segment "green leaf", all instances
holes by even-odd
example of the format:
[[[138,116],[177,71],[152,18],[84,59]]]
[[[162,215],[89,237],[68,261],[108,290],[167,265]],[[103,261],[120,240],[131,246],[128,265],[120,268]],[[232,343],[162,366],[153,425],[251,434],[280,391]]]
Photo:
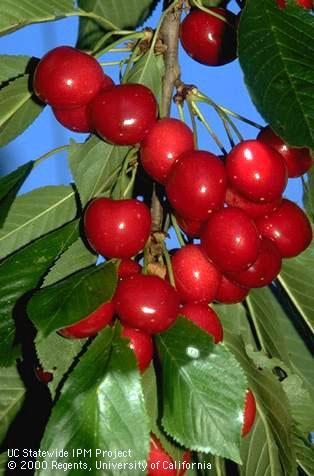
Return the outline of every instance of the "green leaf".
[[[113,334],[114,330],[110,327],[101,332],[93,342],[65,383],[61,396],[52,411],[41,446],[42,451],[56,448],[69,451],[68,463],[78,462],[81,458],[73,456],[72,450],[79,448],[91,449],[92,456],[87,455],[84,459],[89,469],[69,469],[67,474],[71,476],[87,475],[90,467],[92,476],[112,475],[127,476],[131,474],[145,474],[130,468],[120,469],[112,467],[106,470],[96,469],[96,461],[107,463],[125,463],[130,464],[135,461],[146,462],[149,443],[149,428],[139,376],[133,351],[128,347],[128,342]],[[113,451],[118,449],[127,452],[123,458],[96,457],[96,448],[106,451]],[[36,471],[37,476],[46,476],[55,475],[55,470],[49,469]],[[64,462],[63,458],[53,458],[59,462]]]
[[[0,454],[0,476],[5,476],[7,464],[8,459],[7,452]]]
[[[281,467],[278,449],[276,445],[269,444],[270,436],[267,432],[267,428],[264,424],[262,419],[257,415],[254,425],[249,435],[242,439],[241,444],[241,456],[243,463],[243,465],[239,467],[240,471],[240,476],[285,476]]]
[[[5,176],[0,178],[0,227],[2,227],[3,223],[19,189],[31,171],[33,167],[33,162],[31,161],[21,166],[13,172]]]
[[[244,374],[238,363],[227,349],[222,344],[213,345],[212,337],[184,318],[178,318],[175,324],[167,331],[157,336],[157,345],[161,358],[163,378],[163,411],[162,424],[167,433],[171,435],[176,441],[193,450],[213,453],[240,462],[239,448],[242,422],[245,390],[247,385]]]
[[[294,258],[284,260],[281,273],[278,277],[278,280],[281,286],[288,295],[294,305],[312,332],[314,334],[314,285],[312,277],[314,266],[314,242],[312,242],[310,246],[300,255]]]
[[[0,146],[4,146],[24,131],[37,117],[42,111],[44,107],[44,104],[38,102],[34,97],[32,91],[30,91],[29,86],[30,79],[29,75],[25,75],[16,79],[0,90]]]
[[[100,194],[103,196],[109,196],[111,189],[115,182],[129,148],[116,146],[105,142],[94,135],[93,137],[83,144],[78,144],[73,141],[70,146],[69,159],[70,166],[81,200],[83,207],[87,204],[90,199]]]
[[[306,10],[296,5],[291,1],[288,7],[282,10],[278,8],[275,0],[249,0],[242,13],[239,29],[239,60],[244,73],[245,81],[255,105],[262,116],[271,126],[277,134],[289,144],[295,146],[305,146],[314,150],[314,117],[313,113],[314,103],[314,44],[312,40],[314,36],[314,17]]]
[[[0,62],[1,66],[0,77],[0,85],[4,82],[11,81],[21,75],[23,75],[27,72],[31,62],[36,60],[36,58],[32,58],[28,56],[16,55],[0,55]]]
[[[21,407],[24,400],[26,389],[16,367],[2,368],[0,366],[0,385],[1,389],[0,402],[0,445],[3,440],[11,424]]]
[[[314,451],[313,447],[310,443],[300,436],[300,435],[297,431],[294,436],[294,444],[296,452],[297,457],[297,461],[299,465],[305,473],[306,475],[310,476],[314,476]]]
[[[89,268],[71,275],[62,281],[47,287],[43,288],[36,292],[29,302],[27,308],[28,316],[37,328],[39,335],[39,339],[46,337],[53,332],[83,319],[98,308],[102,304],[110,300],[114,293],[117,281],[117,276],[115,266],[111,261],[99,266],[93,266]]]
[[[162,55],[155,55],[153,52],[149,51],[138,61],[136,62],[125,77],[124,76],[123,82],[128,83],[138,83],[142,84],[146,86],[152,90],[158,102],[160,102],[162,91],[162,79],[164,75],[165,69],[163,57]]]
[[[105,2],[100,0],[79,0],[78,4],[80,8],[104,18],[109,21],[108,25],[102,25],[94,20],[85,18],[80,18],[79,36],[77,46],[78,48],[88,50],[93,49],[97,43],[104,35],[108,31],[129,29],[132,30],[143,23],[151,13],[159,0],[129,0],[106,0]]]
[[[0,365],[5,366],[11,365],[19,354],[19,346],[16,341],[15,328],[15,323],[14,319],[20,320],[25,318],[25,299],[22,299],[25,294],[30,291],[38,285],[40,280],[59,255],[78,238],[78,222],[73,222],[37,240],[4,260],[0,265],[0,339],[1,343],[0,350]]]
[[[314,169],[313,166],[307,174],[305,180],[301,179],[303,180],[303,204],[308,216],[312,223],[314,223]]]
[[[48,2],[45,0],[37,0],[34,2],[31,0],[1,0],[0,7],[0,36],[17,30],[30,24],[48,21],[52,21],[63,17],[74,12],[73,0],[49,0]]]
[[[292,416],[295,424],[302,433],[304,437],[308,437],[308,434],[314,429],[314,415],[313,411],[314,405],[314,399],[310,395],[309,391],[304,388],[302,379],[297,375],[290,375],[282,381],[282,385],[287,396],[291,410]]]
[[[239,303],[240,304],[231,304],[233,305],[217,304],[213,305],[213,307],[218,314],[228,320],[229,328],[233,329],[235,333],[240,333],[242,337],[246,344],[250,344],[254,349],[256,346],[255,341],[247,318],[245,309],[243,305]]]
[[[221,5],[224,1],[225,0],[199,0],[198,4],[199,3],[205,7],[213,7]],[[191,5],[192,5],[197,7],[197,3],[194,2],[194,0],[190,0]]]
[[[1,259],[24,245],[73,219],[76,214],[76,205],[75,192],[71,186],[48,186],[31,191],[16,198],[10,209],[0,233],[0,257]]]
[[[52,381],[48,384],[52,397],[55,397],[61,381],[70,368],[73,364],[73,362],[81,352],[83,347],[86,343],[86,339],[68,339],[63,337],[56,333],[52,333],[48,338],[41,340],[37,338],[35,342],[37,355],[43,369],[52,373],[53,377]]]
[[[47,275],[44,280],[42,287],[45,287],[53,284],[78,271],[86,268],[96,263],[97,257],[95,254],[91,253],[85,245],[80,237],[76,242],[71,245],[60,257],[56,262]]]

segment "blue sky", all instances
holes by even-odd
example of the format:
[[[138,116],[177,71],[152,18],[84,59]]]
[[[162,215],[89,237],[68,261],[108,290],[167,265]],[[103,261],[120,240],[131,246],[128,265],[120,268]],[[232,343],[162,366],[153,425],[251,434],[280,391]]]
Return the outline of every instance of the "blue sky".
[[[200,65],[187,56],[185,52],[180,47],[180,60],[182,72],[182,80],[188,84],[194,84],[218,103],[223,105],[259,123],[264,123],[251,101],[244,85],[242,73],[237,60],[225,66],[216,68]],[[1,175],[8,173],[26,161],[37,158],[51,149],[68,143],[70,138],[80,141],[85,140],[85,135],[72,133],[61,126],[54,118],[48,106],[28,130],[14,141],[0,150],[0,171]],[[75,45],[78,26],[78,19],[73,17],[55,22],[29,26],[14,33],[0,38],[0,54],[23,54],[40,57],[52,48],[61,45]],[[71,178],[66,162],[66,153],[61,153],[46,161],[36,169],[26,181],[21,191],[25,192],[43,185],[68,183]],[[200,125],[199,148],[219,154],[219,150],[206,131]],[[302,194],[300,179],[291,179],[285,195],[301,204]],[[208,116],[212,127],[222,139],[227,148],[228,142],[219,119],[211,112]],[[243,123],[238,123],[240,130],[245,138],[255,138],[258,130]],[[160,5],[146,24],[154,27],[160,15]],[[117,80],[117,68],[109,68],[105,71]],[[235,1],[230,1],[229,8],[236,12],[238,11]],[[109,54],[105,59],[110,62],[114,57]],[[204,107],[203,111],[209,113],[211,109]],[[175,109],[172,115],[177,115]]]

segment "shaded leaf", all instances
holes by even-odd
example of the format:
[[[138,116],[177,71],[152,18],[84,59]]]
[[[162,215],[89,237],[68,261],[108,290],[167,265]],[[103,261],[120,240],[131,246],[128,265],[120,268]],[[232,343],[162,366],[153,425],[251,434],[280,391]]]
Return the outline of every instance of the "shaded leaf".
[[[306,175],[305,179],[303,181],[303,201],[304,207],[308,216],[312,223],[314,223],[314,168],[312,167],[311,169]]]
[[[94,135],[88,141],[83,144],[78,144],[73,141],[70,146],[69,159],[70,166],[81,200],[83,207],[87,204],[90,199],[101,194],[103,196],[109,196],[111,189],[115,182],[129,148],[116,146],[105,142]]]
[[[38,339],[46,337],[53,332],[83,319],[98,308],[102,304],[108,301],[112,298],[116,287],[117,277],[115,266],[112,262],[108,262],[102,265],[93,266],[78,272],[53,285],[45,287],[36,292],[29,302],[27,308],[27,312],[29,317],[36,327],[38,331]]]
[[[80,18],[79,36],[77,46],[79,48],[89,50],[94,48],[97,43],[104,35],[107,31],[131,29],[131,30],[143,23],[146,18],[148,17],[159,0],[141,0],[141,3],[137,0],[106,0],[105,2],[100,0],[78,0],[79,7],[89,12],[93,12],[99,16],[107,19],[112,24],[102,25],[92,19]]]
[[[47,186],[32,191],[16,198],[10,209],[0,233],[0,258],[3,258],[26,244],[71,220],[75,217],[77,210],[75,195],[75,191],[69,186]]]
[[[16,79],[0,90],[0,147],[5,145],[23,132],[36,118],[42,111],[45,106],[35,100],[32,92],[29,88],[30,75],[25,75]]]
[[[131,463],[135,461],[146,462],[149,443],[149,426],[145,409],[139,374],[136,365],[135,357],[126,340],[113,335],[113,329],[109,327],[97,336],[65,383],[61,396],[52,411],[40,449],[46,450],[55,448],[67,450],[70,454],[67,463],[75,462],[80,459],[73,457],[72,449],[81,448],[90,448],[92,452],[92,457],[87,456],[85,460],[95,476],[110,475],[128,476],[132,473],[132,469],[116,470],[113,466],[106,470],[96,469],[95,460],[111,463]],[[106,451],[119,449],[128,453],[125,457],[113,459],[108,457],[95,456],[96,448]],[[67,475],[86,475],[86,469],[69,469]],[[35,474],[48,476],[56,474],[54,469],[40,470]],[[60,462],[65,460],[56,458]],[[133,474],[140,474],[139,470]]]
[[[16,341],[15,319],[25,319],[25,304],[21,298],[28,292],[39,285],[40,280],[60,254],[78,238],[78,222],[73,222],[39,239],[2,261],[0,265],[0,339],[1,343],[0,350],[0,366],[7,366],[11,365],[20,352],[18,343]]]
[[[11,424],[21,407],[24,400],[26,390],[23,382],[15,366],[7,368],[0,367],[0,385],[1,389],[0,402],[0,445],[3,440]]]
[[[244,306],[240,304],[225,305],[227,304],[217,304],[213,305],[213,307],[220,317],[224,315],[224,319],[228,319],[228,328],[233,330],[236,333],[240,333],[243,339],[246,344],[251,344],[254,349],[256,346],[255,341],[251,330],[249,322],[246,316],[246,312]]]
[[[0,476],[5,476],[6,469],[6,465],[8,460],[7,452],[0,454]]]
[[[7,81],[12,80],[21,75],[26,73],[30,62],[32,58],[28,56],[16,55],[0,55],[0,62],[1,66],[0,77],[0,84]]]
[[[242,422],[245,390],[247,385],[244,373],[239,365],[232,355],[222,344],[213,345],[212,337],[184,318],[178,318],[175,324],[167,331],[157,336],[157,345],[161,359],[163,376],[163,411],[162,424],[167,433],[171,435],[174,439],[185,446],[197,451],[210,452],[240,462],[239,447]]]
[[[297,375],[290,375],[282,381],[282,385],[287,396],[291,410],[292,416],[295,424],[304,437],[308,437],[308,434],[314,429],[314,415],[313,411],[314,405],[314,399],[310,395],[309,391],[304,388],[302,379]]]
[[[314,476],[314,451],[313,446],[296,432],[294,436],[294,443],[297,457],[297,461],[300,466],[307,476]]]
[[[250,0],[242,12],[239,30],[239,60],[244,73],[246,85],[258,110],[265,120],[271,125],[272,129],[289,144],[295,146],[305,146],[314,150],[314,117],[313,113],[314,103],[314,65],[313,61],[314,53],[314,18],[307,10],[300,8],[292,0],[287,8],[279,9],[275,0]]]
[[[0,7],[0,35],[2,35],[15,31],[32,23],[51,21],[58,19],[74,12],[74,4],[73,0],[49,0],[49,3],[45,0],[36,0],[36,2],[29,0],[5,0],[1,0]]]

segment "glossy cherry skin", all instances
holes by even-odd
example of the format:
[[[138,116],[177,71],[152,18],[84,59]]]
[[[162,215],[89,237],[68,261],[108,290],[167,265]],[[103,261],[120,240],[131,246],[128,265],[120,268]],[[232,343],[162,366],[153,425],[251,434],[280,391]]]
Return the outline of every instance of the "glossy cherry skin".
[[[254,395],[250,389],[248,389],[246,393],[245,405],[244,410],[244,420],[242,428],[242,437],[246,436],[250,431],[254,423],[256,415],[256,404]]]
[[[258,140],[270,146],[280,153],[284,160],[286,164],[288,173],[288,177],[292,178],[301,176],[308,171],[311,167],[313,162],[311,158],[309,149],[305,148],[298,148],[290,147],[278,136],[274,132],[268,125],[261,131],[257,137]]]
[[[188,55],[201,64],[212,66],[218,66],[226,64],[232,61],[237,57],[236,46],[236,16],[231,12],[222,8],[210,8],[209,10],[222,16],[228,21],[226,22],[210,14],[198,9],[191,11],[185,18],[181,24],[180,33],[181,44]]]
[[[166,183],[166,194],[171,205],[181,217],[193,220],[201,221],[205,221],[213,210],[217,210],[223,206],[226,190],[226,175],[224,166],[220,160],[215,155],[208,152],[193,150],[182,154],[176,163],[172,167]]]
[[[223,328],[219,319],[215,311],[206,304],[204,303],[187,303],[181,308],[180,313],[193,322],[198,326],[214,337],[214,342],[217,344],[223,340]]]
[[[248,140],[237,144],[227,156],[226,169],[229,185],[239,193],[249,200],[259,202],[271,202],[280,199],[287,183],[287,170],[285,162],[280,154],[271,147],[257,140]]]
[[[202,221],[192,220],[185,218],[183,218],[178,215],[176,215],[177,222],[180,227],[188,237],[193,238],[197,238],[200,236],[202,227],[205,223]]]
[[[268,238],[264,237],[262,240],[260,250],[256,261],[246,270],[236,273],[231,273],[227,276],[236,283],[247,288],[259,288],[270,284],[277,276],[280,272],[282,262],[280,252],[274,243]]]
[[[280,207],[270,216],[257,220],[257,225],[262,235],[272,240],[275,244],[283,258],[287,258],[296,256],[306,249],[310,245],[312,238],[312,227],[307,217],[301,208],[294,203],[286,199],[284,199]]]
[[[137,262],[129,258],[121,260],[117,270],[118,278],[120,279],[124,279],[134,275],[140,273],[142,268],[141,267]]]
[[[221,273],[216,267],[208,258],[205,253],[199,245],[190,244],[176,251],[171,259],[176,286],[181,302],[212,302],[217,292],[221,277]]]
[[[296,3],[300,6],[306,9],[310,9],[313,8],[313,1],[311,0],[296,0]],[[276,0],[277,2],[278,7],[283,9],[286,8],[286,0]]]
[[[103,304],[87,317],[80,321],[74,324],[62,329],[57,332],[65,337],[70,338],[84,338],[92,336],[98,333],[102,329],[109,324],[112,320],[113,315],[114,311],[114,306],[112,301]]]
[[[275,201],[265,203],[261,203],[253,202],[247,199],[240,194],[235,190],[228,187],[226,195],[226,202],[228,206],[232,207],[236,207],[241,209],[254,219],[270,215],[272,213],[279,207],[283,199],[281,198]]]
[[[114,144],[123,145],[134,145],[141,142],[154,123],[155,123],[158,109],[156,100],[150,89],[143,85],[139,84],[123,84],[112,87],[100,92],[91,103],[91,118],[94,128],[100,137]]]
[[[84,227],[86,236],[91,246],[99,253],[104,256],[112,258],[129,258],[137,254],[144,246],[149,236],[151,228],[151,217],[149,209],[144,203],[136,199],[118,200],[114,200],[107,198],[96,198],[87,207],[84,217]]]
[[[224,304],[233,304],[241,302],[246,298],[249,293],[249,289],[240,286],[234,283],[227,277],[223,275],[214,300]]]
[[[56,118],[62,125],[68,129],[77,132],[84,133],[93,132],[93,126],[91,122],[90,113],[90,107],[89,103],[84,105],[76,108],[70,109],[52,108],[54,114]],[[102,83],[101,90],[103,90],[114,84],[113,80],[108,76],[104,74]]]
[[[149,334],[153,334],[165,331],[169,327],[174,323],[178,312],[179,299],[176,290],[166,281],[156,276],[138,274],[129,278],[123,279],[119,284],[115,296],[115,308],[116,312],[123,324],[132,327],[139,329]]]
[[[168,176],[172,166],[181,154],[194,149],[194,140],[192,131],[187,125],[178,119],[170,118],[165,118],[157,121],[152,127],[147,134],[141,145],[140,152],[141,162],[145,170],[153,179],[164,185]]]
[[[126,326],[122,327],[122,336],[129,338],[129,346],[133,351],[135,355],[140,372],[144,372],[149,365],[152,359],[153,355],[153,345],[152,338],[150,335],[143,332],[138,329],[136,329]]]
[[[201,239],[201,243],[203,248],[209,257],[217,266],[223,272],[235,272],[245,270],[256,261],[260,246],[261,240],[255,224],[247,214],[240,209],[229,207],[213,213],[202,230]]]
[[[101,88],[104,74],[102,69],[97,60],[90,55],[72,47],[66,46],[60,46],[49,51],[39,62],[35,71],[33,83],[35,94],[44,102],[54,107],[58,108],[69,109],[88,104],[94,98]]]

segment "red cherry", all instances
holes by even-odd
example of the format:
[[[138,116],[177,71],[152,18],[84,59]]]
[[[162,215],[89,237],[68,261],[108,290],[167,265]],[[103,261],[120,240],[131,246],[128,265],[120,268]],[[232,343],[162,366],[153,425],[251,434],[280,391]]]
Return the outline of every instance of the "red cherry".
[[[223,328],[219,319],[215,311],[206,304],[204,303],[187,303],[181,308],[180,313],[193,322],[198,326],[214,337],[214,342],[217,344],[223,340]]]
[[[250,217],[255,219],[261,217],[266,216],[274,212],[280,205],[282,201],[282,198],[278,199],[278,200],[266,203],[259,203],[248,200],[232,188],[228,188],[226,195],[226,202],[228,206],[232,207],[236,207],[241,209],[247,213]]]
[[[296,3],[300,6],[304,8],[309,9],[313,8],[313,1],[311,0],[296,0]],[[277,0],[277,4],[279,8],[283,9],[286,8],[286,0]]]
[[[232,150],[227,157],[226,170],[229,183],[235,190],[246,198],[253,201],[260,202],[270,202],[280,199],[287,183],[287,169],[284,161],[279,153],[269,146],[256,140],[247,140],[236,145]]]
[[[180,34],[181,43],[186,52],[195,60],[202,64],[213,66],[217,66],[226,64],[232,61],[237,57],[236,48],[236,16],[231,12],[222,8],[209,8],[209,10],[221,16],[227,20],[224,21],[213,15],[197,9],[190,12],[185,18],[181,25]]]
[[[99,307],[87,317],[80,321],[74,324],[64,328],[58,331],[58,333],[65,337],[70,338],[84,338],[92,336],[98,333],[102,329],[110,323],[112,319],[114,311],[114,306],[111,301],[103,304]]]
[[[90,55],[72,47],[66,46],[62,46],[53,49],[44,56],[39,63],[35,71],[33,84],[35,93],[41,100],[57,108],[73,108],[85,105],[94,98],[101,88],[104,74],[102,69],[98,62]]]
[[[120,263],[118,267],[117,273],[119,279],[123,279],[134,275],[140,273],[142,268],[141,267],[137,262],[133,260],[128,258],[129,259],[123,259]]]
[[[38,380],[43,383],[46,384],[50,383],[53,379],[53,375],[51,372],[45,371],[40,367],[38,367],[33,370],[35,370],[35,374]]]
[[[246,213],[240,209],[228,207],[216,212],[212,214],[202,230],[201,239],[202,246],[211,260],[224,272],[236,272],[246,269],[254,263],[257,258],[261,240],[256,227],[254,223]]]
[[[146,172],[155,180],[164,184],[172,166],[181,154],[194,149],[194,142],[193,133],[187,125],[178,119],[170,118],[164,118],[156,122],[147,134],[141,145],[141,162]]]
[[[114,144],[125,145],[133,145],[142,141],[149,130],[155,124],[158,108],[156,100],[150,89],[143,85],[139,84],[123,84],[108,88],[97,95],[91,105],[91,119],[97,133],[104,139]]]
[[[226,190],[226,177],[224,165],[215,155],[208,152],[194,150],[183,154],[173,166],[170,172],[166,185],[166,193],[170,203],[175,210],[183,217],[188,219],[200,221],[205,221],[211,212],[223,206]]]
[[[202,227],[205,223],[200,221],[194,220],[190,220],[186,218],[183,218],[178,215],[176,215],[176,219],[178,224],[180,227],[189,238],[198,238],[200,235]]]
[[[125,326],[122,330],[122,336],[126,337],[130,339],[129,346],[134,352],[140,372],[144,372],[144,371],[149,365],[152,359],[153,353],[153,344],[151,336],[137,329]]]
[[[209,260],[205,253],[200,246],[191,244],[184,247],[175,252],[171,260],[172,264],[176,287],[180,298],[181,302],[202,302],[200,301],[212,302],[217,292],[221,278],[221,274],[213,264]]]
[[[149,236],[151,227],[151,216],[149,210],[145,204],[136,199],[118,200],[114,200],[106,198],[97,198],[90,203],[87,208],[85,213],[84,220],[85,233],[88,240],[91,245],[97,252],[106,257],[122,258],[129,258],[137,254],[144,246]]]
[[[288,177],[292,178],[301,176],[305,173],[310,169],[312,165],[312,161],[309,149],[305,148],[299,148],[289,147],[279,136],[278,137],[268,125],[261,131],[256,139],[270,146],[276,150],[282,156],[285,161],[287,167],[288,173]]]
[[[249,388],[246,393],[245,405],[244,412],[244,420],[242,428],[242,437],[243,437],[249,433],[254,423],[256,415],[256,405],[255,398],[251,390]]]
[[[156,276],[138,274],[129,278],[123,279],[119,284],[115,296],[115,309],[123,324],[142,330],[144,332],[151,334],[162,332],[173,324],[177,316],[179,299],[176,290],[166,281]]]
[[[221,303],[228,304],[233,304],[241,302],[246,298],[249,293],[249,289],[240,286],[236,284],[229,280],[226,276],[222,276],[222,278],[216,295],[215,300]]]
[[[258,227],[263,236],[267,237],[273,241],[278,249],[282,257],[293,257],[298,255],[308,247],[312,239],[312,227],[307,217],[301,208],[294,203],[286,199],[284,199],[280,207],[272,214],[268,217],[260,218],[257,222]]]
[[[252,265],[246,270],[236,273],[231,273],[228,275],[235,283],[248,288],[256,288],[263,287],[270,284],[277,276],[280,272],[281,268],[281,256],[277,247],[270,239],[264,237],[262,240],[260,250],[257,259],[253,265]]]
[[[176,476],[177,472],[174,466],[174,462],[170,455],[165,451],[160,442],[155,435],[151,435],[150,446],[150,450],[148,458],[148,476]]]
[[[89,103],[84,105],[73,109],[68,109],[52,108],[55,116],[58,121],[65,127],[70,130],[83,133],[92,132],[93,128],[91,121],[90,114],[90,107]],[[108,76],[104,74],[101,89],[105,89],[114,84],[113,80]]]

